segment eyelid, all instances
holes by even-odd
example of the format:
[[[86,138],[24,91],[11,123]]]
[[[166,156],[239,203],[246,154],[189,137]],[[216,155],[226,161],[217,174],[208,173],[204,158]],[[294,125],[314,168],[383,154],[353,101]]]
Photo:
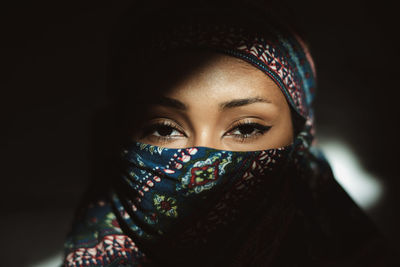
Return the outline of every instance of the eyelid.
[[[241,126],[249,126],[247,125],[259,126],[259,128],[263,128],[265,130],[269,130],[272,126],[267,125],[263,125],[263,124],[251,121],[236,121],[229,129],[227,132],[230,132],[237,128]],[[255,128],[257,128],[256,126]]]
[[[260,124],[261,123],[251,122],[239,122],[241,121],[237,122],[229,129],[225,135],[225,136],[233,138],[237,140],[242,143],[247,142],[245,141],[250,142],[250,140],[255,139],[261,136],[262,136],[269,131],[272,126],[268,126]],[[228,134],[230,133],[238,128],[243,125],[247,126],[249,125],[253,125],[253,127],[257,129],[258,132],[251,134]]]
[[[152,120],[144,126],[143,127],[144,130],[143,131],[142,138],[149,134],[152,131],[158,126],[167,126],[172,128],[180,132],[185,136],[187,136],[185,132],[179,124],[173,120],[168,118],[158,118],[153,120]]]
[[[156,119],[150,119],[148,123],[147,123],[145,127],[153,126],[155,125],[159,125],[175,127],[179,129],[183,128],[176,122],[172,119],[166,118],[158,118]]]

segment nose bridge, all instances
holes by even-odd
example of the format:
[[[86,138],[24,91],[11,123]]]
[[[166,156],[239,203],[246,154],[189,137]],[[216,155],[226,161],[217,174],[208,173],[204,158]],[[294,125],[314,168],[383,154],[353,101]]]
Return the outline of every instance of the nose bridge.
[[[209,124],[201,124],[203,125],[198,125],[195,129],[192,140],[191,141],[191,146],[200,146],[207,147],[218,148],[218,141],[219,139],[217,134],[215,131],[215,127]]]
[[[212,139],[216,138],[213,136],[212,129],[213,128],[208,125],[200,125],[195,131],[194,136],[193,134],[192,146],[201,146],[212,147],[215,141]]]
[[[190,146],[199,146],[217,148],[219,147],[219,142],[220,140],[218,130],[218,125],[219,121],[218,116],[215,111],[217,110],[213,104],[210,104],[211,100],[207,104],[199,105],[192,104],[191,111],[189,115],[192,133],[190,140]]]

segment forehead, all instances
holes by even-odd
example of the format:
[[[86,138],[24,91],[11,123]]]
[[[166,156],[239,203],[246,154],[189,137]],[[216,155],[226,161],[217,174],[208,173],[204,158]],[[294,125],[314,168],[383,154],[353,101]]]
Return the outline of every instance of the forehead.
[[[195,93],[200,94],[213,94],[223,98],[230,96],[242,97],[253,96],[269,96],[273,98],[280,97],[282,94],[277,86],[267,75],[244,60],[220,53],[204,51],[183,51],[171,54],[159,60],[160,66],[153,70],[149,79],[153,85],[147,90],[155,90],[155,94],[180,97],[189,96]]]

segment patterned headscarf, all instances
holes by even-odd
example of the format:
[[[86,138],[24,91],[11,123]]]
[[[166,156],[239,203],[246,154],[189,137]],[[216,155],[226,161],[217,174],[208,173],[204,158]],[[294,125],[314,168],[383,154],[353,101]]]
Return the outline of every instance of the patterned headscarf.
[[[312,144],[314,119],[312,105],[315,87],[315,69],[307,48],[301,38],[289,29],[268,20],[256,20],[252,23],[244,25],[217,20],[211,16],[206,23],[202,17],[191,16],[189,21],[159,26],[158,32],[151,32],[151,39],[140,52],[143,57],[157,64],[156,57],[165,51],[189,49],[205,49],[239,58],[249,63],[263,72],[277,84],[292,109],[296,134],[293,145],[277,149],[245,152],[225,151],[202,147],[195,147],[180,149],[169,149],[135,142],[125,145],[121,157],[121,176],[111,177],[113,186],[102,195],[83,203],[65,243],[65,266],[142,266],[147,264],[201,266],[256,266],[265,265],[274,261],[296,213],[299,209],[293,199],[299,196],[293,190],[293,180],[302,181],[307,180],[307,186],[300,198],[305,201],[311,197],[313,188],[323,179],[332,179],[329,167]]]

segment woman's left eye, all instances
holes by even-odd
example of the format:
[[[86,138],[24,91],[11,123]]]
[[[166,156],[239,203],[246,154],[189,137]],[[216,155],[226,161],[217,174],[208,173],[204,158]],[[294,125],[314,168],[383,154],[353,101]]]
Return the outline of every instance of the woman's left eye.
[[[242,123],[235,126],[230,130],[228,131],[227,136],[231,136],[236,138],[243,139],[255,137],[259,135],[261,135],[268,131],[271,127],[272,126],[266,126],[256,123]]]

